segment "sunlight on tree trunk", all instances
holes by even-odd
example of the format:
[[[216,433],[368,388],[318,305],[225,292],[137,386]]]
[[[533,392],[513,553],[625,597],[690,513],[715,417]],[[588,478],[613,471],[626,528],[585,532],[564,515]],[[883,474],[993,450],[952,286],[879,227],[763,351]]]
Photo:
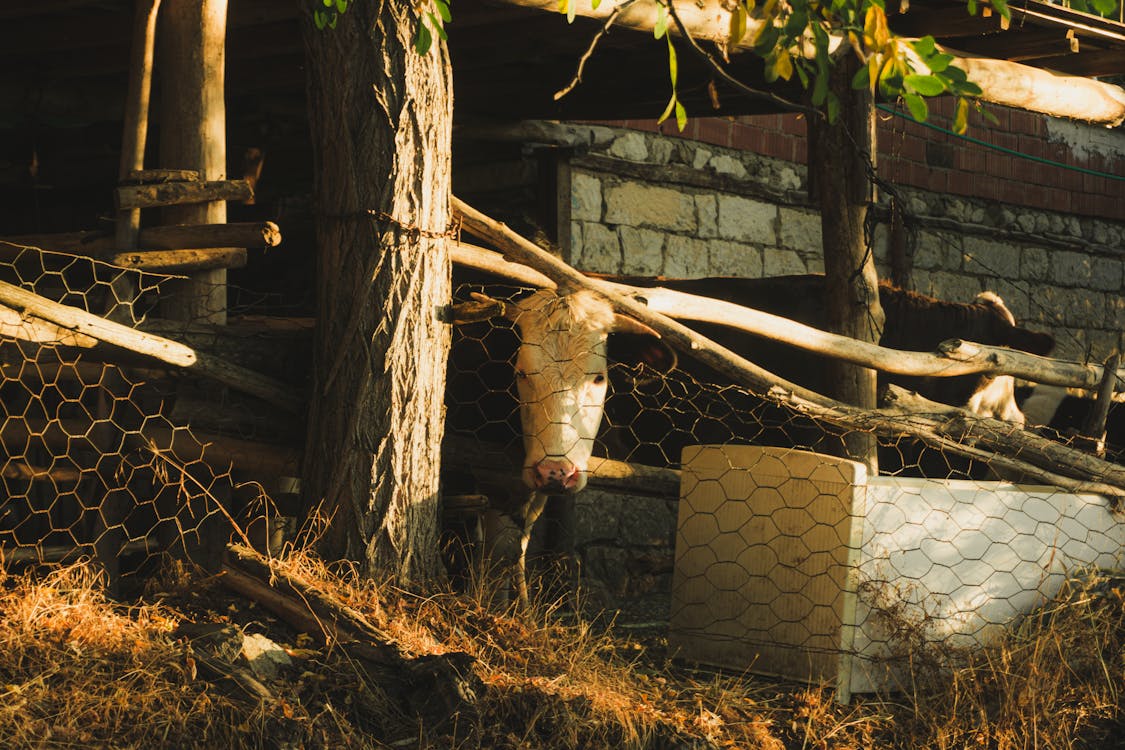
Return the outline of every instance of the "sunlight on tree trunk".
[[[859,63],[850,54],[839,61],[833,71],[831,88],[841,100],[838,121],[830,125],[822,120],[809,120],[809,167],[816,200],[820,205],[826,280],[826,305],[830,331],[868,342],[877,342],[882,331],[884,318],[878,295],[878,277],[872,249],[867,246],[864,226],[870,189],[866,162],[874,152],[874,124],[872,99],[867,90],[855,91],[849,87]],[[868,409],[876,407],[876,372],[831,358],[827,364],[836,388],[829,395],[841,401]],[[846,450],[850,457],[867,463],[872,473],[877,469],[875,436],[853,431],[845,437]]]
[[[302,490],[310,510],[320,503],[333,518],[320,546],[325,558],[356,560],[365,574],[392,577],[399,585],[416,586],[441,575],[438,548],[439,464],[449,326],[440,320],[440,310],[449,301],[450,273],[445,234],[449,228],[450,160],[452,108],[451,68],[445,44],[436,42],[427,55],[416,54],[412,42],[418,24],[414,3],[404,0],[352,4],[334,29],[317,30],[310,16],[319,0],[306,5],[305,36],[308,53],[310,122],[315,153],[318,264],[317,337]]]

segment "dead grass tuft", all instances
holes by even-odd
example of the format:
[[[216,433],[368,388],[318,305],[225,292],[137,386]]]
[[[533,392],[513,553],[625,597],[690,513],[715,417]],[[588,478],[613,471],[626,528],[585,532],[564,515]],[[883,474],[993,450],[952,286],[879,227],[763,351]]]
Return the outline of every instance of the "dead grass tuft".
[[[284,564],[288,575],[333,596],[368,620],[375,630],[409,657],[456,652],[469,653],[485,688],[477,700],[478,716],[440,730],[418,727],[409,710],[385,694],[388,676],[366,672],[313,634],[294,633],[251,602],[237,598],[182,564],[171,564],[148,585],[144,603],[126,607],[105,599],[93,567],[79,564],[39,576],[0,577],[0,747],[25,748],[55,746],[165,748],[213,747],[372,748],[735,748],[853,750],[872,748],[1108,748],[1122,728],[1121,686],[1125,673],[1125,605],[1119,584],[1102,574],[1074,582],[1057,598],[986,649],[956,654],[910,641],[918,668],[911,696],[866,697],[841,707],[830,689],[689,669],[672,661],[661,633],[624,629],[603,621],[587,622],[540,603],[529,616],[491,608],[484,599],[443,593],[424,598],[357,577],[348,568],[328,567],[311,555],[296,552]],[[184,635],[186,624],[265,634],[289,651],[296,664],[265,684],[270,697],[253,696],[234,682],[204,669],[203,643]]]

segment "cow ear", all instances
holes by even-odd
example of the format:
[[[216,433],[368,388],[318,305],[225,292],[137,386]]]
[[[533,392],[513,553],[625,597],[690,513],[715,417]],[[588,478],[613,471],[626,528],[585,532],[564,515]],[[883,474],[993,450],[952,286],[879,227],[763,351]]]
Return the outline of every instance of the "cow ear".
[[[472,301],[457,304],[453,306],[453,323],[458,324],[477,322],[501,316],[507,317],[508,313],[505,303],[482,294],[475,292],[471,293]]]
[[[628,332],[616,332],[609,338],[608,355],[611,360],[633,367],[644,365],[661,374],[671,371],[678,365],[677,353],[660,339],[648,334]]]
[[[617,313],[614,316],[614,324],[610,330],[614,332],[650,336],[656,339],[662,338],[659,333],[647,325],[632,317]]]

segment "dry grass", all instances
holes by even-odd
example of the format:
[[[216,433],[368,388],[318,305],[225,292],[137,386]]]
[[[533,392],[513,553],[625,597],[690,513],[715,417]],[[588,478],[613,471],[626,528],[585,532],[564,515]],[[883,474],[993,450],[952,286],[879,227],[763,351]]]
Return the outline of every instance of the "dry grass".
[[[1120,589],[1097,577],[1073,586],[990,648],[956,655],[957,669],[947,670],[949,653],[913,654],[919,664],[938,659],[919,671],[916,693],[837,705],[830,690],[690,670],[671,662],[659,634],[635,638],[626,629],[577,621],[542,605],[530,616],[495,611],[476,598],[444,594],[423,598],[331,571],[312,557],[296,554],[289,563],[290,574],[344,599],[409,656],[461,651],[471,655],[484,686],[473,725],[456,725],[427,740],[407,711],[383,694],[380,678],[360,671],[339,652],[291,631],[248,602],[231,597],[213,581],[190,577],[180,567],[151,585],[144,603],[126,607],[106,600],[89,565],[67,567],[40,577],[7,577],[0,584],[0,746],[16,748],[66,747],[181,747],[691,748],[844,749],[885,748],[1108,748],[1124,726],[1120,690],[1125,678],[1125,610]],[[267,684],[272,696],[265,700],[199,668],[198,647],[176,629],[185,622],[226,624],[268,635],[293,653],[296,667]]]

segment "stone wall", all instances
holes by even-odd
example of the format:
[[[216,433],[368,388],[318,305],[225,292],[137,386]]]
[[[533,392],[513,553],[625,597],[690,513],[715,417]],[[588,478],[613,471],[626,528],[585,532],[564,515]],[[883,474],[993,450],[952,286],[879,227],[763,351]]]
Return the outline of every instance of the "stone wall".
[[[753,277],[822,272],[819,216],[806,199],[807,173],[802,164],[657,134],[596,126],[570,126],[588,131],[582,138],[592,145],[570,161],[571,193],[568,260],[583,270],[668,277],[731,276]],[[1125,325],[1125,301],[1122,296],[1125,223],[902,187],[899,191],[910,228],[907,255],[915,290],[955,301],[967,301],[986,288],[1001,293],[1021,322],[1057,336],[1060,357],[1105,359]],[[874,248],[881,275],[889,277],[887,225],[876,224]]]

